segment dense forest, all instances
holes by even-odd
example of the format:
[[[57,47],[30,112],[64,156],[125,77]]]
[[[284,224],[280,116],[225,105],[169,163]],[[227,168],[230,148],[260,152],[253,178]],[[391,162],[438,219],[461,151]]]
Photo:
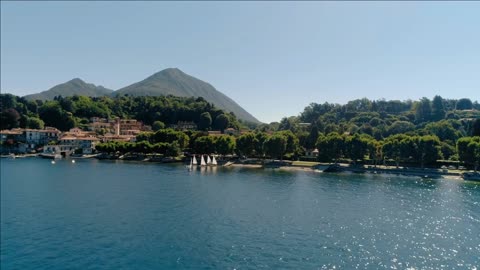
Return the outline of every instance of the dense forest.
[[[1,129],[22,128],[42,128],[46,126],[55,127],[63,131],[76,127],[84,128],[88,123],[91,117],[133,119],[141,121],[147,125],[152,125],[157,121],[167,126],[171,124],[175,124],[179,121],[194,122],[203,130],[214,129],[221,129],[226,122],[226,127],[241,128],[242,124],[233,113],[224,112],[202,98],[165,96],[131,97],[127,96],[115,97],[92,97],[80,96],[64,97],[58,96],[51,101],[29,100],[9,94],[0,94],[0,100],[1,110],[0,114],[1,124]]]
[[[197,153],[214,153],[225,154],[236,153],[242,156],[265,158],[317,160],[326,162],[341,161],[355,163],[379,164],[387,162],[396,164],[433,165],[458,161],[472,167],[480,162],[480,103],[466,98],[455,100],[436,96],[431,100],[426,98],[416,101],[395,101],[360,99],[351,101],[344,105],[327,103],[321,104],[313,103],[308,106],[297,116],[285,117],[279,122],[256,125],[240,122],[233,114],[223,112],[202,98],[158,97],[131,97],[125,96],[113,98],[106,97],[92,98],[77,96],[65,98],[57,97],[52,101],[30,101],[4,93],[0,96],[1,108],[1,129],[20,127],[39,128],[45,126],[53,126],[65,131],[74,126],[84,127],[92,116],[109,118],[116,117],[136,119],[157,127],[154,132],[140,134],[137,138],[137,143],[108,143],[99,145],[97,149],[106,152],[118,152],[159,153],[167,155],[174,155],[186,151]],[[163,128],[178,121],[194,121],[200,130],[183,132]],[[206,130],[222,130],[228,127],[245,130],[240,136],[207,136]],[[306,153],[316,148],[318,149],[318,158]]]
[[[319,161],[329,161],[341,159],[347,159],[353,162],[369,160],[372,164],[385,160],[422,165],[433,164],[438,160],[462,161],[468,164],[474,164],[480,160],[480,106],[478,102],[465,98],[457,100],[443,98],[436,95],[432,100],[424,98],[418,101],[394,101],[379,100],[373,101],[365,98],[351,101],[344,105],[326,103],[322,104],[313,103],[308,106],[297,116],[285,117],[278,123],[272,123],[258,126],[256,130],[265,131],[291,131],[299,141],[299,145],[305,149],[319,148]]]

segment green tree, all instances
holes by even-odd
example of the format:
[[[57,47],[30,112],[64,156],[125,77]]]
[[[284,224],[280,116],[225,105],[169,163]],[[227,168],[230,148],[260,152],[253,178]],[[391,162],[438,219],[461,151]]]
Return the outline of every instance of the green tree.
[[[473,104],[471,100],[467,98],[461,98],[463,99],[459,99],[456,104],[456,110],[471,110],[473,108]]]
[[[417,161],[419,161],[423,169],[425,164],[432,164],[436,162],[436,160],[441,159],[442,157],[440,149],[440,144],[441,146],[440,140],[435,136],[429,136],[431,135],[426,136],[416,137],[416,149],[418,149],[416,157]]]
[[[410,136],[403,134],[398,134],[396,135],[390,136],[385,139],[383,143],[382,150],[383,156],[387,159],[393,159],[398,167],[401,160],[406,159],[410,156],[410,154],[412,147],[410,143]]]
[[[44,124],[43,120],[40,119],[36,117],[28,117],[27,120],[27,128],[36,129],[42,129],[44,128]]]
[[[444,120],[437,122],[433,122],[426,125],[425,128],[429,133],[437,136],[443,141],[448,141],[453,144],[461,135],[453,126],[451,122],[448,120]]]
[[[299,127],[299,121],[298,117],[293,116],[291,117],[286,117],[282,118],[279,125],[278,130],[289,130],[295,133],[298,131]]]
[[[0,113],[0,125],[2,130],[5,129],[10,129],[15,128],[19,126],[20,114],[14,109],[12,108],[8,108],[6,109]]]
[[[352,159],[355,164],[357,160],[361,160],[363,161],[365,157],[368,153],[369,147],[369,141],[367,138],[363,137],[358,134],[356,134],[352,136],[348,136],[345,141],[346,152],[351,159]]]
[[[415,113],[415,120],[418,124],[419,123],[430,121],[432,112],[431,107],[431,103],[429,99],[425,97],[424,97],[416,104]]]
[[[308,149],[313,149],[316,145],[316,144],[319,134],[318,128],[316,124],[314,126],[313,124],[308,135],[305,142],[305,147]]]
[[[388,129],[388,133],[391,135],[405,133],[411,131],[415,129],[415,125],[407,121],[395,121]]]
[[[264,157],[265,155],[265,150],[264,146],[265,142],[269,137],[270,136],[266,133],[262,132],[256,132],[255,135],[255,144],[254,149],[255,147],[255,152],[256,156],[260,157]]]
[[[189,137],[184,132],[180,131],[176,131],[170,128],[166,129],[161,129],[155,132],[152,136],[150,140],[154,143],[161,142],[172,143],[176,141],[181,149],[188,147],[189,143]]]
[[[224,134],[224,130],[228,127],[229,123],[229,118],[224,114],[219,114],[215,119],[214,124],[214,128],[220,130],[222,134],[223,132]]]
[[[179,156],[181,153],[181,149],[179,143],[176,141],[172,142],[174,143],[168,143],[166,144],[165,153],[166,156],[175,157]]]
[[[75,120],[72,113],[64,111],[60,106],[58,101],[50,101],[43,104],[39,109],[39,114],[40,118],[44,121],[45,125],[55,127],[63,131],[66,131],[74,127],[75,127]]]
[[[331,132],[326,136],[319,136],[317,143],[317,148],[319,151],[319,159],[322,161],[335,161],[340,158],[343,154],[345,150],[345,141],[343,137],[339,134],[335,132]]]
[[[161,121],[154,121],[152,127],[153,131],[157,131],[163,129],[165,129],[165,124]]]
[[[230,154],[233,153],[236,147],[236,142],[234,137],[230,136],[219,136],[215,143],[216,150],[219,154],[224,155]]]
[[[252,156],[255,150],[255,146],[256,142],[255,134],[250,132],[239,136],[236,142],[237,146],[237,151],[246,156]]]
[[[274,134],[279,134],[285,137],[287,141],[285,152],[285,154],[287,154],[296,155],[299,150],[299,140],[297,136],[290,130],[283,130],[285,131],[280,131]]]
[[[444,107],[444,102],[442,97],[437,95],[436,95],[433,100],[432,103],[432,120],[437,121],[444,119],[446,111]]]
[[[215,145],[215,140],[213,136],[200,136],[202,137],[197,137],[194,142],[193,146],[195,153],[202,154],[209,154],[214,153],[216,152]]]
[[[473,137],[466,137],[460,138],[457,142],[457,149],[460,161],[464,162],[467,164],[473,165],[476,167],[478,167],[480,160],[480,136],[475,136]]]
[[[284,136],[280,134],[274,134],[269,138],[265,141],[264,146],[266,154],[270,156],[270,157],[274,159],[278,158],[282,159],[284,153],[285,153],[287,146],[287,138]]]
[[[143,141],[135,144],[135,152],[140,153],[145,153],[143,154],[150,153],[151,153],[153,149],[152,145],[148,142],[147,141]]]
[[[153,138],[153,132],[143,132],[139,133],[136,137],[136,141],[139,142],[145,141],[149,142],[153,142],[152,136]]]
[[[210,129],[212,123],[212,119],[210,114],[209,112],[205,112],[201,114],[200,117],[198,125],[198,128],[201,130],[206,130]]]
[[[480,119],[477,119],[473,122],[472,127],[472,134],[470,135],[475,136],[480,136]]]

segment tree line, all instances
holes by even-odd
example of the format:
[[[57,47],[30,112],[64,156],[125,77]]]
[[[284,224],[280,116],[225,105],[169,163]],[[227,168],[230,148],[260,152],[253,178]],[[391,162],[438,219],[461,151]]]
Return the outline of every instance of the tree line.
[[[135,119],[147,125],[153,125],[159,129],[180,121],[196,123],[200,130],[223,130],[229,127],[238,129],[247,124],[239,121],[233,113],[221,110],[202,98],[166,96],[153,96],[133,97],[129,96],[107,97],[93,97],[79,96],[65,97],[57,96],[52,101],[30,100],[9,94],[0,94],[0,114],[1,124],[0,129],[25,128],[41,129],[45,126],[55,127],[62,131],[66,131],[74,127],[86,128],[91,117],[110,118]]]
[[[248,126],[236,119],[235,115],[219,110],[202,98],[160,97],[134,97],[124,96],[112,98],[108,97],[91,98],[80,96],[66,97],[57,97],[52,101],[30,101],[8,94],[0,94],[2,128],[23,127],[37,128],[46,125],[66,130],[74,126],[85,127],[89,117],[118,117],[136,119],[152,125],[156,132],[138,135],[137,142],[142,148],[133,148],[134,144],[129,144],[129,150],[148,152],[166,152],[166,144],[174,145],[172,153],[186,150],[198,153],[235,153],[246,156],[295,159],[305,155],[308,150],[318,149],[318,161],[332,161],[340,159],[348,159],[354,162],[377,162],[388,160],[398,163],[415,163],[421,165],[433,164],[437,160],[461,161],[473,165],[478,159],[478,136],[480,136],[480,106],[477,101],[472,101],[467,98],[457,99],[444,99],[440,96],[435,96],[432,100],[425,98],[415,101],[381,100],[357,99],[342,105],[327,103],[320,104],[312,103],[297,116],[283,117],[280,122]],[[178,121],[191,121],[197,124],[199,131],[185,133],[184,139],[167,139],[161,135],[169,124],[174,124]],[[228,127],[252,131],[240,136],[213,137],[204,132],[211,129],[222,130]]]
[[[365,163],[375,165],[393,161],[397,166],[401,163],[416,166],[436,165],[437,161],[445,159],[445,155],[450,155],[451,160],[459,160],[470,166],[478,166],[480,161],[480,136],[464,137],[458,140],[455,148],[445,147],[436,135],[411,136],[404,134],[396,134],[379,141],[366,134],[340,134],[335,131],[328,134],[319,134],[314,145],[318,150],[318,155],[312,160],[324,162],[335,162],[339,161],[357,163]],[[112,153],[122,153],[161,154],[167,156],[177,156],[184,152],[196,154],[214,154],[227,155],[234,154],[245,157],[280,159],[298,159],[305,155],[305,149],[297,136],[290,130],[271,133],[259,131],[253,131],[237,136],[226,135],[212,136],[200,131],[176,131],[172,129],[162,129],[155,132],[149,132],[138,135],[136,143],[124,142],[110,142],[97,145],[97,151]]]

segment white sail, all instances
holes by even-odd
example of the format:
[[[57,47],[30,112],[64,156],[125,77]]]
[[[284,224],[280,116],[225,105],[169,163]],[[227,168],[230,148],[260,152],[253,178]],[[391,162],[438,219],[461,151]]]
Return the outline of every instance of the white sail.
[[[211,164],[211,160],[209,156],[207,154],[207,159],[206,163],[209,164]]]
[[[195,155],[193,155],[193,157],[192,161],[193,159],[192,163],[193,165],[197,165],[197,161]]]
[[[200,165],[202,166],[206,166],[205,160],[204,159],[202,154],[201,158],[201,162]]]
[[[212,165],[217,165],[217,160],[216,162],[215,156],[212,156]]]
[[[193,160],[192,158],[189,165],[186,165],[186,168],[189,169],[190,172],[193,168]]]

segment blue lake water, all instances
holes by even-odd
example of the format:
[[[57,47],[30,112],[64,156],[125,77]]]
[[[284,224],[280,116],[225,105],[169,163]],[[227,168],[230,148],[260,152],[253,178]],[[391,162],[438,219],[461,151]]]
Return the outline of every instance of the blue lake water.
[[[1,159],[1,269],[298,269],[480,269],[480,184],[453,180],[422,180],[413,178],[371,175],[344,175],[307,172],[288,172],[269,169],[214,168],[189,172],[183,166],[85,160],[79,160],[74,164],[65,159],[51,165],[50,160],[28,158],[12,160]]]

